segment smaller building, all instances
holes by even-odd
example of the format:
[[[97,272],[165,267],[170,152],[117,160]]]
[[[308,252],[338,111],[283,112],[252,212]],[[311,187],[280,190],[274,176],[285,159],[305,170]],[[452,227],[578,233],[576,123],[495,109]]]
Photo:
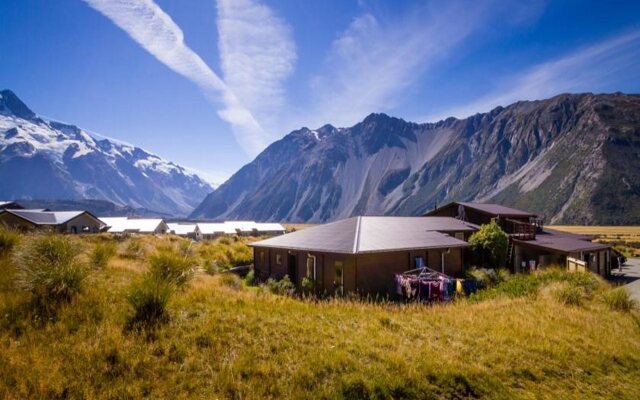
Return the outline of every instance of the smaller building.
[[[224,223],[197,223],[203,240],[211,240],[223,236],[227,235],[231,236],[237,234],[236,230],[230,226]]]
[[[286,233],[286,230],[284,226],[278,223],[256,223],[256,229],[255,233],[260,236],[267,236],[280,235]]]
[[[121,234],[127,233],[138,234],[165,234],[169,231],[169,227],[163,219],[157,218],[144,218],[122,217],[103,217],[99,218],[106,224],[106,231],[110,233]]]
[[[544,227],[542,222],[535,213],[516,209],[497,204],[462,202],[452,202],[426,213],[427,216],[447,216],[479,225],[489,223],[494,219],[509,236],[508,265],[513,272],[520,272],[526,269],[557,265],[565,266],[569,269],[578,269],[573,266],[578,265],[585,269],[606,276],[611,272],[611,249],[609,245],[591,242],[591,237],[552,230]]]
[[[198,225],[194,223],[167,223],[169,232],[178,236],[185,237],[197,241],[201,239],[201,234],[200,229]]]
[[[252,243],[254,251],[254,269],[258,279],[265,280],[269,278],[282,279],[286,274],[298,288],[305,279],[312,283],[313,289],[317,294],[354,293],[365,295],[395,296],[396,290],[394,279],[395,274],[423,266],[427,266],[452,276],[462,276],[464,262],[462,250],[470,245],[463,239],[476,230],[474,226],[450,217],[374,217],[365,216],[351,218],[313,227]]]
[[[41,229],[59,233],[79,234],[98,233],[105,227],[105,223],[87,211],[57,211],[41,210],[19,209],[4,209],[0,211],[0,224],[10,228],[24,231]]]
[[[253,236],[257,235],[258,224],[254,221],[225,221],[224,224],[229,228],[233,230],[240,236]]]

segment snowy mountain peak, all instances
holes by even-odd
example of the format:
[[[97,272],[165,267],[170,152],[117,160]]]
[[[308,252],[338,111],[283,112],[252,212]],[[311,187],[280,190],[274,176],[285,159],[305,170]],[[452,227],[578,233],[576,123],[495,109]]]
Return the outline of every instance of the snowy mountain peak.
[[[101,199],[124,205],[152,210],[175,215],[184,215],[190,212],[213,188],[201,178],[178,165],[132,145],[104,138],[97,138],[74,125],[38,118],[12,91],[4,90],[0,94],[0,193],[11,198]]]
[[[29,109],[29,107],[25,104],[10,90],[5,89],[5,90],[0,91],[0,114],[10,114],[20,118],[31,119],[36,117],[35,113]]]

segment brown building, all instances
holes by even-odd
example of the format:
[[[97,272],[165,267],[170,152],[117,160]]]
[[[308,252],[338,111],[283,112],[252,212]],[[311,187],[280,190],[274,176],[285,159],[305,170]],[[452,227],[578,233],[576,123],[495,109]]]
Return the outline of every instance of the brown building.
[[[588,270],[606,277],[611,271],[610,246],[598,243],[593,243],[591,237],[552,230],[544,227],[541,221],[536,214],[496,204],[461,202],[452,202],[429,212],[425,216],[447,216],[478,225],[486,224],[494,219],[509,236],[509,242],[508,265],[513,272],[520,272],[532,266],[539,267],[554,265],[566,265],[568,269],[577,264],[582,265],[584,270]]]
[[[463,249],[470,245],[465,241],[478,227],[450,217],[374,217],[364,216],[351,218],[306,229],[252,243],[256,276],[261,280],[272,278],[280,279],[287,274],[298,288],[305,277],[311,280],[315,292],[319,294],[348,293],[358,293],[364,295],[395,296],[394,274],[424,265],[453,276],[461,276],[463,272]]]
[[[6,209],[0,211],[0,224],[11,228],[25,231],[39,229],[48,230],[59,233],[81,234],[86,233],[98,233],[105,225],[102,221],[87,211],[62,211],[58,212],[42,210]]]

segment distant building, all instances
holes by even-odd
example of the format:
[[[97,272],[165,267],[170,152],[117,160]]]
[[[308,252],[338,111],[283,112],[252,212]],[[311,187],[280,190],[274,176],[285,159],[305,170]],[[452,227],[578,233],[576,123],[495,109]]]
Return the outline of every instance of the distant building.
[[[237,231],[231,226],[224,223],[198,223],[199,230],[203,239],[208,240],[214,239],[221,236],[230,235],[236,235]]]
[[[278,223],[256,223],[256,234],[260,236],[264,236],[279,235],[286,233],[286,230],[284,226]]]
[[[229,228],[235,231],[238,235],[243,236],[253,236],[257,235],[257,230],[258,226],[255,221],[225,221],[224,224]]]
[[[22,230],[47,229],[54,232],[76,234],[96,233],[101,231],[105,227],[105,223],[87,211],[56,211],[40,210],[18,209],[4,209],[0,211],[0,224],[15,229]]]
[[[107,226],[106,231],[110,233],[122,234],[125,233],[148,234],[164,234],[169,231],[169,227],[163,219],[155,218],[142,218],[120,217],[102,217],[101,219]]]
[[[189,238],[196,241],[201,239],[202,237],[200,229],[198,225],[194,223],[167,223],[168,227],[170,233],[183,237]]]
[[[377,217],[363,216],[351,218],[309,228],[249,244],[254,248],[254,265],[256,276],[262,280],[273,278],[279,279],[287,275],[296,286],[300,287],[304,278],[311,279],[315,293],[344,293],[348,292],[373,295],[393,296],[396,289],[393,275],[425,265],[452,276],[459,277],[463,276],[464,249],[471,246],[465,241],[478,227],[450,217]]]
[[[588,270],[603,276],[609,275],[611,268],[611,249],[609,245],[592,242],[590,236],[567,233],[544,228],[542,222],[536,214],[496,204],[461,202],[452,202],[428,212],[425,216],[447,216],[478,225],[488,223],[492,220],[496,221],[509,236],[508,265],[513,272],[520,272],[533,266],[538,267],[553,265],[565,265],[570,269],[577,269]]]
[[[18,203],[14,201],[1,201],[0,199],[0,210],[7,209],[24,209],[24,207]]]

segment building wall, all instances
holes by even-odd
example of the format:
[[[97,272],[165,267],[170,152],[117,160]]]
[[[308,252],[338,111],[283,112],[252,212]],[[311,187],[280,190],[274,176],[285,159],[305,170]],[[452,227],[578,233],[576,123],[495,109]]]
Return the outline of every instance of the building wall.
[[[84,233],[98,233],[100,229],[100,223],[90,216],[86,214],[82,214],[64,224],[60,225],[57,229],[58,232],[65,233],[75,233],[79,234]],[[89,230],[84,230],[85,227]]]

